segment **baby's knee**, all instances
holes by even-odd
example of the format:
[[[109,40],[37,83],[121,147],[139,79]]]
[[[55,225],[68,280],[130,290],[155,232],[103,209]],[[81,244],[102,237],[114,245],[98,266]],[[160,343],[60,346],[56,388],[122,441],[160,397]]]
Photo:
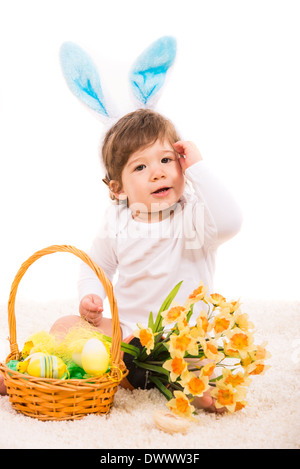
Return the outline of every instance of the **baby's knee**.
[[[83,326],[87,325],[86,321],[83,319],[78,315],[70,315],[59,318],[57,321],[55,321],[50,330],[49,333],[55,336],[57,339],[62,340],[68,333],[72,327],[79,326]]]

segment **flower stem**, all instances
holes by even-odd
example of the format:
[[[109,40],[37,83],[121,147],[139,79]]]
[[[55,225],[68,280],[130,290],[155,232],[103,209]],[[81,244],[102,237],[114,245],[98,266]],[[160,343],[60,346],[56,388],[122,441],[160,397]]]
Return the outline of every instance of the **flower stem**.
[[[149,377],[149,381],[153,382],[157,388],[168,400],[172,399],[173,395],[171,391],[165,386],[164,386],[159,378],[150,375]]]
[[[135,365],[141,368],[145,369],[169,376],[169,372],[161,366],[148,364],[148,362],[142,362],[138,360],[134,359],[133,361],[135,364]]]

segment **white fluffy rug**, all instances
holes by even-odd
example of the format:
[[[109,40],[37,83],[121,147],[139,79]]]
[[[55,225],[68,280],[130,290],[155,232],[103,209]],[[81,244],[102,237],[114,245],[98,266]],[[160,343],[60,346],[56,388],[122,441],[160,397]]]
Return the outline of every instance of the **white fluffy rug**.
[[[246,409],[234,414],[219,415],[209,414],[201,411],[187,434],[167,434],[157,429],[153,420],[153,414],[156,410],[165,408],[165,400],[157,390],[146,391],[142,390],[130,391],[119,388],[115,396],[114,406],[108,416],[89,415],[79,421],[53,422],[43,422],[25,416],[13,410],[7,396],[0,396],[0,448],[13,449],[136,449],[169,449],[236,448],[287,448],[291,449],[300,447],[300,396],[299,387],[300,365],[300,329],[299,324],[300,302],[255,300],[244,300],[242,309],[249,314],[257,329],[256,344],[267,340],[272,357],[268,362],[271,366],[265,375],[254,377],[249,389],[247,399],[250,405]],[[77,305],[74,300],[53,302],[45,304],[17,301],[16,310],[18,341],[19,349],[23,346],[24,340],[32,333],[43,329],[48,330],[53,321],[63,315],[77,313]],[[0,338],[8,337],[8,326],[6,305],[2,305],[0,311]]]

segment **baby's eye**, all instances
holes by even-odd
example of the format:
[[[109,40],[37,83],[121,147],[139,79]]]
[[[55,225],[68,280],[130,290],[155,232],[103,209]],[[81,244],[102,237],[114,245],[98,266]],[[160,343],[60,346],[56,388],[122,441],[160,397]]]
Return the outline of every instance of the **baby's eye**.
[[[137,166],[134,171],[142,171],[146,166],[144,164],[140,164],[142,165]]]
[[[163,163],[167,163],[173,160],[171,159],[173,158],[165,157],[163,158],[162,158],[161,162]]]

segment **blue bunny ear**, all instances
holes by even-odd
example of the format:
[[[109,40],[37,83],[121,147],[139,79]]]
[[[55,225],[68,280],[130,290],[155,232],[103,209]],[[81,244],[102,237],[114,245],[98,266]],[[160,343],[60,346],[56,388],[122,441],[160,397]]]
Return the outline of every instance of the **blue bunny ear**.
[[[106,107],[99,76],[95,65],[88,55],[77,45],[71,42],[66,42],[61,46],[60,53],[60,58],[63,74],[70,89],[76,97],[90,108],[105,117],[109,117]]]
[[[139,102],[144,105],[150,105],[163,85],[164,84],[167,72],[174,62],[175,61],[177,44],[176,39],[170,36],[164,36],[153,43],[137,58],[131,69],[129,77],[131,87],[134,95]]]

